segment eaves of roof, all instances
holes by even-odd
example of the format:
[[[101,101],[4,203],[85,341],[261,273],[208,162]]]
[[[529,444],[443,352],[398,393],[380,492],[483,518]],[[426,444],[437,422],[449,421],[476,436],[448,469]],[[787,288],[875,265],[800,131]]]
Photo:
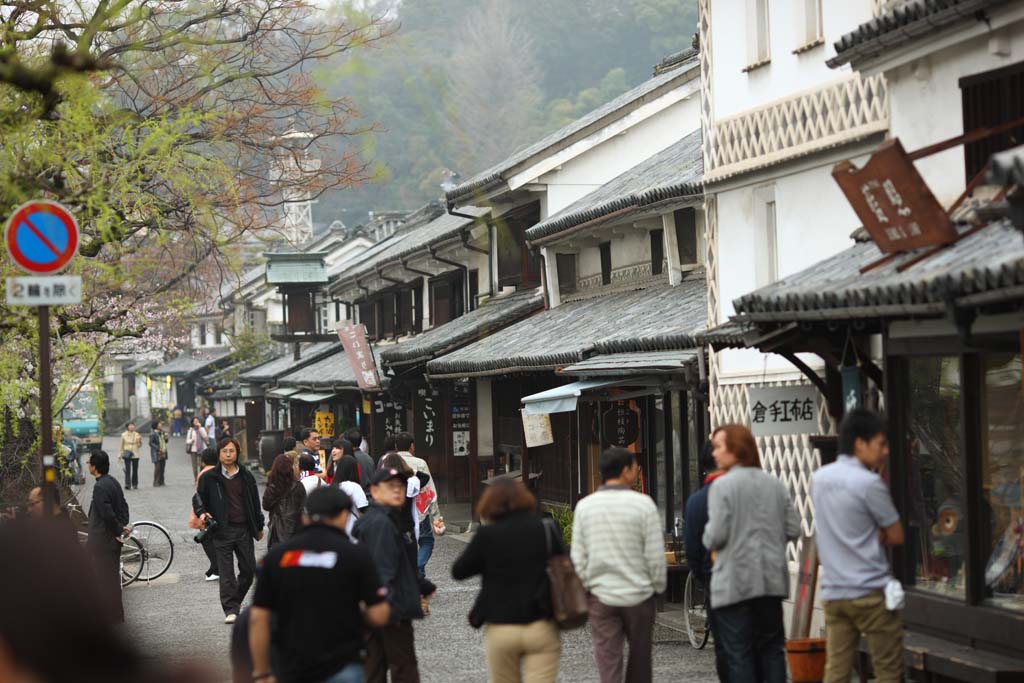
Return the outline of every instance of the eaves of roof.
[[[552,154],[595,132],[624,116],[631,105],[655,100],[685,82],[700,77],[699,62],[694,51],[675,68],[659,74],[537,142],[514,153],[499,163],[469,179],[446,193],[446,200],[449,207],[471,204],[476,199],[499,187],[513,170],[529,163],[539,157]]]
[[[999,5],[1005,4],[1010,0],[912,0],[896,6],[841,37],[834,45],[837,55],[826,62],[829,67],[836,68],[851,62],[861,61],[881,54],[892,48],[904,46],[907,42],[942,30],[960,21],[972,20],[979,21],[984,19],[978,13]]]
[[[268,362],[240,374],[239,378],[244,383],[260,383],[272,381],[285,374],[318,361],[327,355],[337,350],[338,342],[318,342],[311,344],[301,351],[300,359],[295,361],[293,352],[289,351]]]
[[[701,145],[701,131],[697,130],[583,197],[556,214],[527,230],[525,235],[529,241],[541,243],[576,228],[612,217],[619,219],[646,209],[691,199],[695,200],[703,196],[703,161]]]
[[[693,270],[677,287],[658,282],[646,288],[566,303],[530,316],[485,338],[427,362],[428,375],[440,378],[498,375],[549,370],[581,361],[593,353],[613,353],[685,349],[697,347],[695,333],[702,329],[706,316],[706,286],[704,269]]]
[[[1024,236],[1007,220],[1000,220],[964,237],[939,251],[919,260],[931,248],[924,248],[901,254],[862,274],[860,269],[881,260],[882,254],[873,243],[859,243],[806,269],[734,300],[735,312],[752,321],[803,321],[943,315],[952,307],[995,303],[1005,298],[1024,298]]]

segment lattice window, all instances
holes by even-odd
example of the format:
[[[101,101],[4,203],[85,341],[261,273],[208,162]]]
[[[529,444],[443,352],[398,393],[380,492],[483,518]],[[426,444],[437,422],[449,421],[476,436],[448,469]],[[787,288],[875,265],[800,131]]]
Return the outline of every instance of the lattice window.
[[[822,87],[788,97],[734,116],[721,119],[714,123],[711,171],[705,179],[713,180],[764,167],[826,148],[852,141],[887,130],[889,121],[889,97],[885,79],[881,74],[865,77],[855,73]]]

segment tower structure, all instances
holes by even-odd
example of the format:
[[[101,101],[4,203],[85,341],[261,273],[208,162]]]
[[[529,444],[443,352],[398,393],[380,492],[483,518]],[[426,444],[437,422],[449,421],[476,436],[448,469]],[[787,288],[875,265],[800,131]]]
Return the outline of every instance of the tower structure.
[[[284,203],[284,233],[289,242],[297,247],[313,238],[312,206],[314,202],[311,191],[303,180],[320,168],[321,161],[310,156],[309,146],[313,134],[291,129],[275,139],[279,168],[278,182]]]

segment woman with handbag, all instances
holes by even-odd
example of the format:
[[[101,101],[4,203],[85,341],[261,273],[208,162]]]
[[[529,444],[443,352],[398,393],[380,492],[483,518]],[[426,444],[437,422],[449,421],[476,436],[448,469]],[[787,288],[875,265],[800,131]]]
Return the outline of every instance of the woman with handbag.
[[[120,453],[124,462],[125,478],[125,491],[134,488],[138,489],[138,468],[143,436],[136,431],[134,422],[129,422],[126,431],[122,433],[120,444]]]
[[[482,587],[468,619],[475,628],[486,623],[484,642],[491,683],[553,683],[557,677],[561,648],[559,629],[552,617],[551,590],[548,574],[548,557],[566,553],[559,534],[537,514],[537,500],[522,482],[501,477],[487,488],[478,504],[478,514],[485,522],[453,566],[452,575],[458,581],[482,574]]]
[[[191,460],[194,477],[198,478],[201,468],[201,457],[206,448],[213,445],[198,417],[193,417],[191,426],[186,436],[186,450]]]
[[[262,506],[270,515],[268,543],[268,550],[278,543],[288,540],[302,527],[302,517],[306,496],[305,488],[299,480],[299,464],[283,453],[276,457],[272,465],[262,499]]]

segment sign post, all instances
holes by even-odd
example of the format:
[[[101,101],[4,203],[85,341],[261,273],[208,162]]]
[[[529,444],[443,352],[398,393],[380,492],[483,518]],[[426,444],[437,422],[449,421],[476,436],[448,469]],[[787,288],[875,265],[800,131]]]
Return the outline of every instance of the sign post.
[[[5,243],[11,259],[24,270],[36,276],[50,276],[63,270],[77,253],[79,238],[78,225],[70,211],[56,202],[42,200],[29,202],[18,207],[6,224]],[[76,276],[66,277],[7,277],[7,304],[36,306],[38,322],[41,454],[44,493],[56,486],[53,433],[51,356],[50,351],[50,305],[81,303],[81,278]],[[56,496],[43,495],[47,515],[57,514],[51,505]]]

